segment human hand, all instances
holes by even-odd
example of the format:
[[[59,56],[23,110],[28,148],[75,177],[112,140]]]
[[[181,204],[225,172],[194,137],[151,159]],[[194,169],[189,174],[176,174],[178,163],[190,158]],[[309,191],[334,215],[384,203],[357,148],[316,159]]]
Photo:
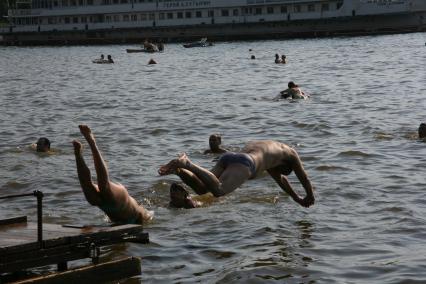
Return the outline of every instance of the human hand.
[[[307,195],[304,199],[303,198],[299,204],[304,207],[308,208],[310,206],[314,204],[315,200],[315,199],[314,195]]]

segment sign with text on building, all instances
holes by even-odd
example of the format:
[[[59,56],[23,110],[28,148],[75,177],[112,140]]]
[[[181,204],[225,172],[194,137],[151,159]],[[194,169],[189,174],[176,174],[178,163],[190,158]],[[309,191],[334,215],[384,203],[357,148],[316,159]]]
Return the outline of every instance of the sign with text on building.
[[[172,2],[163,2],[163,8],[188,8],[207,7],[211,6],[211,1],[174,1]]]

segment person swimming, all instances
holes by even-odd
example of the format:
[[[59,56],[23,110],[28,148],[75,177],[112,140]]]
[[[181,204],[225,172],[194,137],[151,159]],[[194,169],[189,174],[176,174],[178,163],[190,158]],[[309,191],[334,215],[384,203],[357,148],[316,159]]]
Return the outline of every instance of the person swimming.
[[[204,154],[209,154],[214,153],[218,154],[227,152],[227,150],[221,147],[222,140],[220,134],[211,134],[209,138],[209,145],[210,149],[205,150]]]
[[[307,95],[302,91],[301,90],[298,85],[297,85],[292,81],[291,80],[288,84],[288,89],[281,91],[280,94],[281,98],[285,98],[285,99],[289,98],[294,99],[307,99],[308,97],[308,95]]]
[[[425,139],[426,137],[426,123],[421,123],[418,129],[418,135],[420,139]]]
[[[45,137],[42,137],[38,139],[36,143],[32,144],[31,147],[32,148],[38,152],[42,152],[46,153],[50,151],[50,149],[51,143],[49,139]]]
[[[282,63],[280,58],[279,54],[275,54],[275,63],[278,64]]]
[[[114,62],[111,55],[108,55],[107,58],[108,63],[114,63]]]

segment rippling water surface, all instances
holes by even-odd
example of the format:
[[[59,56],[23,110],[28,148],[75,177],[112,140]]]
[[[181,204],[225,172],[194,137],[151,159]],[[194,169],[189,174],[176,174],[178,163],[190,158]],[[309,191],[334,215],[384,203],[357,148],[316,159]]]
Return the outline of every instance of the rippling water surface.
[[[415,138],[418,125],[425,121],[426,63],[425,33],[347,38],[217,43],[214,47],[188,49],[170,43],[162,54],[125,54],[126,45],[61,47],[0,47],[0,195],[27,193],[37,189],[45,192],[44,211],[46,221],[62,224],[107,224],[108,220],[98,208],[90,206],[84,198],[77,179],[71,141],[81,137],[77,125],[84,123],[92,127],[114,180],[126,185],[131,195],[155,212],[155,220],[145,227],[151,241],[149,245],[131,244],[112,247],[106,258],[134,255],[143,257],[142,276],[124,281],[128,283],[269,283],[426,283],[426,144]],[[214,156],[204,155],[210,133],[222,133],[224,146],[239,149],[247,140],[260,139],[279,140],[296,148],[316,189],[317,203],[307,210],[294,203],[267,175],[246,183],[232,194],[207,207],[190,210],[168,209],[168,186],[178,178],[172,176],[158,177],[157,168],[184,150],[196,162],[210,168],[214,163]],[[0,217],[27,214],[32,220],[36,210],[33,199],[0,202]],[[311,95],[311,100],[294,102],[271,100],[292,79]],[[42,136],[51,138],[54,154],[40,155],[30,150],[28,146]],[[112,55],[116,63],[112,65],[98,65],[90,62],[102,53]],[[275,53],[285,53],[290,62],[286,65],[273,64]],[[290,179],[302,195],[303,190],[293,174]],[[86,149],[86,160],[93,170],[92,158]],[[160,64],[146,65],[151,56]]]

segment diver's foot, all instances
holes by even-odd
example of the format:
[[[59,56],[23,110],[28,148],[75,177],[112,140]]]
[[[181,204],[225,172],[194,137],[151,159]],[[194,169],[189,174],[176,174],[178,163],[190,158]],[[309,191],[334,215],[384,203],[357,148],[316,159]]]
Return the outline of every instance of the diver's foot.
[[[177,159],[175,159],[171,160],[168,164],[161,166],[158,172],[161,175],[165,175],[176,174],[178,168],[184,168],[189,162],[189,160],[186,154],[184,153],[183,153],[179,155]]]
[[[88,142],[94,141],[94,137],[89,126],[85,125],[79,125],[79,128],[81,133],[85,138]]]
[[[82,153],[83,147],[81,143],[77,140],[73,140],[72,142],[74,149],[75,154],[77,155],[81,155]]]

